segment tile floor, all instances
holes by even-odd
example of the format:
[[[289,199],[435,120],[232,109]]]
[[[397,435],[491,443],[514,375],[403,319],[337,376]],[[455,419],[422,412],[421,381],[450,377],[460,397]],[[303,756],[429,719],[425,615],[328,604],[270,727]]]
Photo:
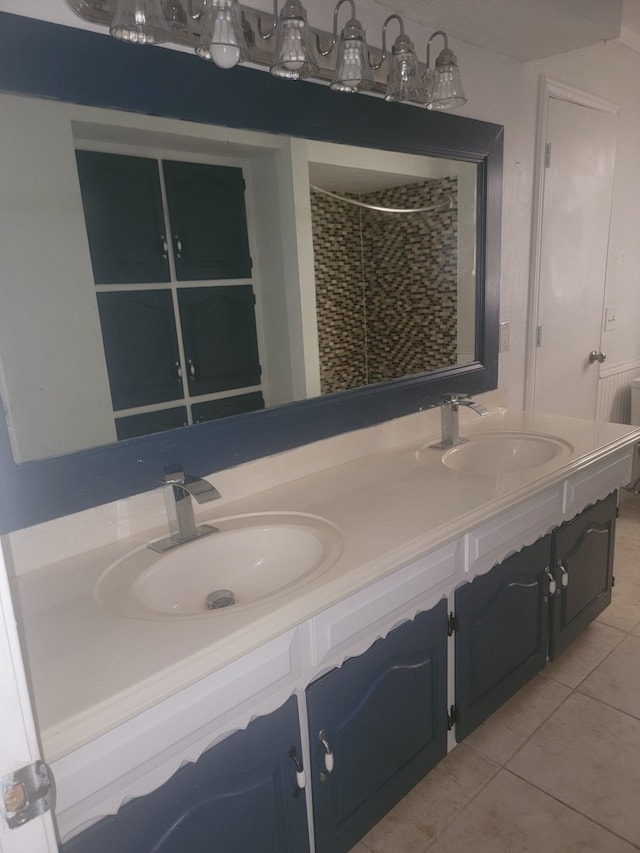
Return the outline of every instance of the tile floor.
[[[625,495],[617,528],[613,603],[558,660],[551,664],[461,744],[459,745],[352,849],[351,853],[490,853],[625,853],[640,850],[640,496]]]

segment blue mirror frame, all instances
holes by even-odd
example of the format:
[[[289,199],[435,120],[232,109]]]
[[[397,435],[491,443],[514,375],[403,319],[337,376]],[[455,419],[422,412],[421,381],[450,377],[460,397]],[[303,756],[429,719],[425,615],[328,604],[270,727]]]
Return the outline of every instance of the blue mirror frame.
[[[503,132],[499,125],[395,103],[365,95],[341,96],[316,83],[280,81],[267,73],[242,67],[226,72],[190,54],[172,50],[124,44],[106,35],[0,12],[0,91],[186,120],[472,162],[478,164],[476,354],[474,363],[325,396],[39,461],[17,464],[13,461],[6,422],[0,417],[0,532],[4,533],[156,488],[164,466],[180,463],[189,474],[202,475],[341,433],[367,427],[435,405],[445,392],[454,391],[476,394],[497,387]]]

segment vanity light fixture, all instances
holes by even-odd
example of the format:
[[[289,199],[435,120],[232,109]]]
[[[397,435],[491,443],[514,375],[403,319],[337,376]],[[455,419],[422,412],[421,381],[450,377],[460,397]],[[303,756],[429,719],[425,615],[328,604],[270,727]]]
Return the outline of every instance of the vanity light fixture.
[[[109,30],[111,35],[121,40],[141,44],[158,44],[168,41],[171,36],[168,25],[163,13],[159,0],[119,0]]]
[[[403,19],[398,14],[392,14],[384,22],[382,32],[382,53],[380,61],[376,64],[371,66],[373,70],[379,69],[387,59],[386,33],[389,23],[394,19],[399,23],[400,32],[393,44],[387,82],[386,101],[408,101],[425,104],[429,99],[429,94],[421,78],[418,68],[418,61],[414,45],[405,32]]]
[[[204,6],[200,17],[201,23],[200,41],[194,52],[200,57],[212,61],[220,68],[229,69],[248,59],[248,49],[244,34],[241,9],[238,0],[204,0]]]
[[[277,9],[277,0],[274,0],[272,29],[266,34],[262,32],[261,19],[258,17],[258,33],[262,39],[267,40],[276,34],[276,41],[274,61],[269,69],[274,76],[288,79],[300,79],[317,75],[319,69],[312,42],[306,12],[299,0],[286,0],[279,17]]]
[[[466,103],[456,57],[449,48],[447,34],[441,30],[434,32],[427,41],[426,66],[418,62],[413,42],[406,33],[403,18],[395,13],[388,16],[382,26],[382,49],[368,47],[363,26],[357,18],[354,0],[339,0],[334,7],[332,33],[311,28],[302,0],[273,0],[272,16],[234,0],[66,0],[77,14],[91,23],[103,23],[116,38],[140,44],[171,41],[182,46],[192,46],[198,56],[211,61],[221,68],[230,69],[240,63],[249,62],[269,69],[274,76],[292,80],[311,78],[329,82],[331,90],[350,93],[372,90],[384,94],[386,101],[398,101],[420,105],[435,111],[453,109]],[[387,48],[387,28],[394,19],[400,28],[390,52]],[[430,68],[431,42],[441,36],[445,45]],[[338,37],[338,21],[341,7],[349,3],[350,15]],[[263,17],[270,21],[264,28]]]
[[[442,111],[456,108],[465,104],[467,100],[462,87],[461,77],[456,57],[449,48],[447,34],[443,31],[436,31],[430,37],[427,44],[427,69],[423,78],[429,91],[429,99],[426,105],[428,109]],[[442,36],[444,43],[444,47],[435,61],[435,69],[431,72],[430,65],[430,45],[435,36]]]
[[[356,12],[353,0],[339,0],[334,9],[332,40],[330,47],[325,50],[321,49],[319,36],[317,36],[317,44],[319,53],[324,57],[330,54],[336,46],[337,38],[337,25],[339,9],[346,2],[351,6],[351,16],[342,30],[338,44],[335,73],[329,88],[335,91],[350,93],[369,90],[374,87],[375,82],[369,58],[369,53],[364,30],[359,20],[355,18]]]

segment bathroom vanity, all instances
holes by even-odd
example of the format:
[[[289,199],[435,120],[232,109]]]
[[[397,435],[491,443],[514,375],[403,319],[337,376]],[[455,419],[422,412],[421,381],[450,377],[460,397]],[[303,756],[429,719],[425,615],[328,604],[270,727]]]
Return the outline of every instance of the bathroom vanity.
[[[132,499],[139,532],[19,575],[19,595],[44,753],[56,779],[58,824],[65,851],[200,849],[196,842],[215,833],[223,850],[303,851],[313,836],[316,851],[346,851],[454,746],[561,651],[610,602],[617,489],[629,480],[639,429],[500,409],[483,418],[461,411],[461,434],[472,440],[449,451],[429,446],[439,438],[439,412],[435,409],[221,472],[210,479],[224,499],[196,509],[198,520],[220,525],[221,533],[179,547],[186,589],[195,582],[196,549],[244,525],[250,541],[256,529],[283,529],[284,555],[291,531],[321,536],[322,546],[312,569],[250,600],[239,596],[236,605],[211,611],[165,596],[162,575],[146,543],[163,535],[161,490]],[[19,531],[11,539],[17,566],[27,554]],[[118,579],[109,599],[101,592],[116,572]],[[74,521],[97,523],[90,510]],[[121,573],[122,564],[134,566],[132,579]],[[151,582],[155,599],[142,591]],[[147,563],[135,569],[139,553]]]

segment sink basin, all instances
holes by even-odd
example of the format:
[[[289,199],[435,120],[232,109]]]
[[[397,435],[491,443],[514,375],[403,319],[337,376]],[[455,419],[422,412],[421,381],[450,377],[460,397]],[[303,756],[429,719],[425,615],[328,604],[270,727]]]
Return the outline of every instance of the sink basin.
[[[441,456],[441,462],[447,467],[457,472],[476,474],[503,474],[528,470],[542,466],[556,459],[570,455],[573,449],[569,443],[555,436],[536,433],[512,432],[486,432],[473,437],[466,442],[447,450]],[[439,452],[434,447],[424,446],[418,453],[419,461],[426,461],[426,455]]]
[[[126,617],[157,620],[203,618],[214,618],[225,612],[236,612],[302,586],[329,568],[338,558],[342,549],[342,538],[337,528],[324,519],[299,513],[266,513],[231,517],[214,521],[218,532],[182,545],[160,555],[144,546],[129,553],[106,569],[97,582],[95,593],[98,601],[104,609]]]

